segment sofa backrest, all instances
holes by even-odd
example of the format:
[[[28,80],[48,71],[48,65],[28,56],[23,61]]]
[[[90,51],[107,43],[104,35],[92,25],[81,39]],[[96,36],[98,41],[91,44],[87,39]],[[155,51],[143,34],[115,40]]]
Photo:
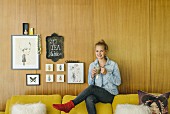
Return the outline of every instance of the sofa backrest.
[[[62,100],[61,96],[59,95],[17,95],[19,96],[14,96],[10,99],[7,102],[5,113],[6,114],[10,114],[12,106],[15,104],[24,104],[35,103],[40,102],[46,105],[47,113],[48,114],[60,114],[61,112],[57,110],[52,107],[52,104],[60,104]]]

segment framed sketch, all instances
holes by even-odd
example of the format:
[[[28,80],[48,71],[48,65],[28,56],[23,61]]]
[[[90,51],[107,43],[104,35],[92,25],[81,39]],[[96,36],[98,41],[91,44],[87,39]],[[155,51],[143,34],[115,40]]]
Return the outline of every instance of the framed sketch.
[[[64,71],[64,64],[57,64],[56,67],[57,67],[57,71]]]
[[[31,86],[35,86],[40,85],[40,74],[26,74],[26,85]]]
[[[12,54],[11,52],[12,69],[31,69],[29,70],[35,69],[39,69],[39,62],[38,45],[39,45],[38,42],[38,36],[36,35],[12,35],[11,38],[11,46]]]
[[[46,82],[53,82],[54,80],[54,78],[53,74],[46,74]]]
[[[59,74],[56,76],[56,82],[64,82],[64,75],[62,74],[63,75]]]
[[[53,71],[53,64],[46,64],[46,66],[45,67],[47,68],[45,68],[47,72],[48,71]]]
[[[68,73],[67,71],[68,79],[68,83],[84,83],[84,63],[67,63],[67,65],[68,71],[67,69]]]

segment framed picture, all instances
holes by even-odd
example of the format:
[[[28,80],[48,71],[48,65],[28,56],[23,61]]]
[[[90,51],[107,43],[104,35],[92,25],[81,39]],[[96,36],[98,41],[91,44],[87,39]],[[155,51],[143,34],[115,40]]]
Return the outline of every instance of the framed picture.
[[[57,71],[64,71],[64,64],[57,64],[56,67],[57,67]]]
[[[12,35],[11,38],[11,46],[12,54],[11,52],[12,69],[31,69],[29,70],[35,69],[39,69],[39,62],[38,45],[39,45],[38,42],[38,35],[30,35],[32,36],[26,35]]]
[[[68,83],[84,83],[84,63],[67,63],[67,65],[68,71],[67,69],[68,73],[67,71],[68,79]]]
[[[53,82],[54,80],[54,78],[53,74],[46,74],[46,82]]]
[[[35,86],[40,85],[40,74],[26,74],[26,85],[31,86]]]
[[[62,74],[63,75],[58,74],[56,77],[56,82],[64,82],[64,75]]]
[[[46,69],[45,67],[46,71],[53,71],[53,64],[46,64]]]

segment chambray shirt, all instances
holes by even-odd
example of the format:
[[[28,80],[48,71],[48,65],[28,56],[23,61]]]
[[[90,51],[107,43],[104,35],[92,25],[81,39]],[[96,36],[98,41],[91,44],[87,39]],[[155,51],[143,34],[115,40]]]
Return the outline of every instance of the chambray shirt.
[[[99,73],[97,77],[96,75],[93,79],[91,77],[92,73],[92,69],[95,67],[99,67],[98,59],[97,59],[93,62],[90,64],[88,74],[88,84],[91,85],[95,85],[103,88],[109,92],[114,95],[117,95],[118,93],[117,85],[118,87],[121,83],[121,79],[119,69],[117,63],[111,60],[107,57],[106,56],[107,60],[107,61],[104,67],[106,68],[107,72],[105,75],[100,73],[100,75]]]

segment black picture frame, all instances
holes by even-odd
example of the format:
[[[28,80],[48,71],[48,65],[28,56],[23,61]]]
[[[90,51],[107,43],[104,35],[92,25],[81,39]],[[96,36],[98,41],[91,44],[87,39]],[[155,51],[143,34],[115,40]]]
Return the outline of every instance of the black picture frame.
[[[40,84],[40,74],[26,74],[26,85],[29,86],[39,86]]]
[[[63,37],[58,35],[59,34],[54,33],[50,36],[47,36],[46,39],[46,58],[48,59],[52,59],[53,62],[55,62],[59,60],[60,59],[64,58],[64,39]]]

